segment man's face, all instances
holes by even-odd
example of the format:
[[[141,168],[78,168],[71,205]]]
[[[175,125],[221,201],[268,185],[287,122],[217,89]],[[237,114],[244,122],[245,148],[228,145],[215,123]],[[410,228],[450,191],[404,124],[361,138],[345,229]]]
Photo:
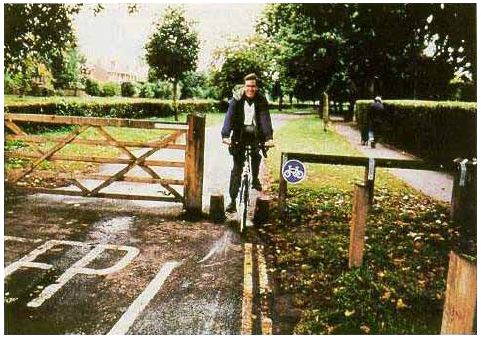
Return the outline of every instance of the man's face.
[[[245,81],[245,88],[244,86],[246,96],[251,99],[256,95],[258,89],[256,84],[256,80],[249,80]]]

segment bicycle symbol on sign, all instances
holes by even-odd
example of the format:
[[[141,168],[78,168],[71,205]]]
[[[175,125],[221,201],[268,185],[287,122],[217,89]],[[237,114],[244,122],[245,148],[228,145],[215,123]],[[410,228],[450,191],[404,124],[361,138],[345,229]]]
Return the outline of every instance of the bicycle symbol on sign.
[[[282,169],[282,173],[283,177],[287,182],[295,184],[301,182],[306,176],[306,169],[303,163],[297,160],[292,159],[294,160],[289,160],[285,162]]]

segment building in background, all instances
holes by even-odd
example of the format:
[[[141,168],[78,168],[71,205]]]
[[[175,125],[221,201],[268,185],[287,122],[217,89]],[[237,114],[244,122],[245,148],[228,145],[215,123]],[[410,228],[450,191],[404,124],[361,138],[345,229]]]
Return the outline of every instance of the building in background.
[[[108,63],[108,66],[104,65],[107,63],[98,60],[95,64],[88,65],[88,76],[93,79],[100,82],[112,82],[120,84],[124,82],[140,82],[147,81],[147,76],[146,72],[142,68],[138,66],[131,70],[129,67],[122,68],[116,61],[112,60]]]

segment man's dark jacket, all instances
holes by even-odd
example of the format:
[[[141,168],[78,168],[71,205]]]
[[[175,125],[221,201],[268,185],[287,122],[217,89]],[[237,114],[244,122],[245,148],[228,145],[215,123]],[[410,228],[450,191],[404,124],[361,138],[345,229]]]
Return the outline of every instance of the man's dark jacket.
[[[241,131],[244,125],[244,107],[245,101],[249,100],[244,94],[237,100],[234,96],[229,102],[229,106],[221,133],[223,138],[229,138],[232,130],[232,141],[236,142],[240,140]],[[271,120],[269,112],[267,99],[261,94],[257,93],[255,97],[250,100],[254,101],[255,109],[255,122],[258,138],[260,142],[264,142],[273,138],[273,133]]]

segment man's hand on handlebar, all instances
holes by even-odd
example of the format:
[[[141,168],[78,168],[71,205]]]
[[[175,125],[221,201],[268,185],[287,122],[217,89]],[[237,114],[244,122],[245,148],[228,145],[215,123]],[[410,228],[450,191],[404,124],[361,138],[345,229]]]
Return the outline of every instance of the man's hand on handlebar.
[[[271,148],[275,146],[274,142],[271,138],[270,140],[267,140],[264,144],[265,147],[267,148]]]
[[[231,141],[230,138],[223,138],[222,140],[222,144],[223,143],[227,145],[231,145]]]

